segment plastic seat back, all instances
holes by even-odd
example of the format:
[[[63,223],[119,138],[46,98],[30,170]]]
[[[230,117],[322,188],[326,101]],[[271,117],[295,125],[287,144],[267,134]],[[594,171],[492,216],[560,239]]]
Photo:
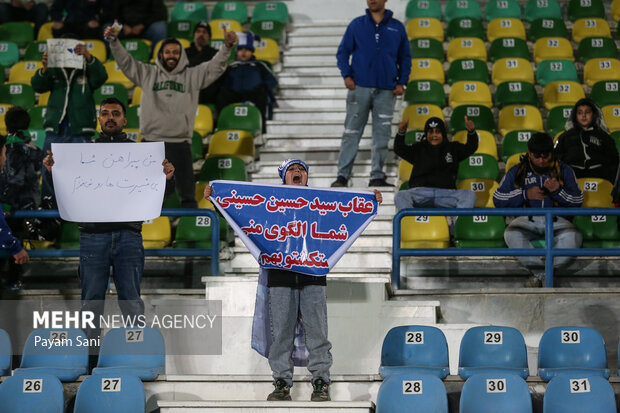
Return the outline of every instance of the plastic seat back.
[[[265,20],[257,21],[253,20],[250,27],[251,32],[258,36],[263,40],[272,40],[276,43],[282,43],[284,39],[285,23],[279,22],[280,21]]]
[[[549,37],[539,39],[535,42],[534,49],[534,59],[537,64],[548,59],[560,59],[574,61],[572,45],[568,39],[561,37]]]
[[[620,232],[618,229],[618,223],[617,216],[595,215],[597,216],[574,216],[573,223],[579,230],[582,235],[583,239],[582,247],[587,248],[618,248],[620,245]]]
[[[499,181],[499,169],[497,159],[490,155],[476,152],[476,153],[461,161],[459,165],[457,176],[457,182],[462,180],[474,178],[480,178]]]
[[[440,107],[444,107],[446,102],[443,85],[436,81],[432,80],[416,80],[408,83],[404,98],[404,100],[409,104],[422,104],[426,103],[435,105]]]
[[[143,244],[144,248],[163,248],[171,243],[171,226],[169,217],[165,216],[161,216],[151,220],[145,221],[142,226],[142,230]]]
[[[440,107],[428,104],[417,104],[415,105],[410,105],[405,108],[402,115],[402,119],[409,119],[408,129],[423,130],[427,119],[434,117],[438,117],[444,120],[443,112]]]
[[[486,48],[484,44],[484,41],[479,38],[473,37],[474,38],[468,37],[466,38],[462,37],[451,39],[448,45],[447,56],[447,60],[451,62],[457,59],[479,59],[483,61],[487,61],[487,55]]]
[[[467,18],[459,18],[449,21],[446,31],[446,36],[448,40],[460,37],[473,38],[477,38],[483,40],[485,39],[485,31],[481,21],[477,19]]]
[[[489,73],[486,62],[479,59],[458,59],[451,62],[448,71],[448,83],[451,85],[456,82],[461,81],[475,81],[488,83]]]
[[[602,112],[604,120],[610,130],[613,132],[620,130],[620,104],[611,104],[613,105],[608,105],[602,108]]]
[[[492,82],[497,86],[504,82],[515,81],[534,83],[534,74],[531,62],[523,58],[511,57],[509,58],[503,58],[496,61],[493,66],[492,73]]]
[[[5,413],[38,412],[51,413],[64,413],[64,393],[62,384],[59,379],[55,376],[47,374],[26,374],[17,376],[7,377],[0,385],[0,400],[2,400],[2,406],[0,406],[0,412]]]
[[[37,34],[37,41],[45,41],[54,37],[53,35],[52,28],[54,22],[47,22],[40,26],[38,33]]]
[[[6,83],[4,84],[0,84],[0,103],[5,103],[21,107],[27,110],[35,106],[35,95],[31,85],[30,84],[14,83]]]
[[[486,4],[485,9],[485,17],[488,22],[498,19],[507,18],[521,19],[521,8],[519,4],[516,0],[491,0]]]
[[[563,19],[561,8],[557,0],[528,0],[525,6],[524,17],[526,21],[531,22],[537,19],[549,18],[556,19]]]
[[[584,63],[593,58],[611,58],[616,59],[620,58],[620,55],[613,39],[606,37],[594,37],[590,38],[585,38],[580,41],[577,50],[577,55],[579,60]]]
[[[431,17],[436,19],[441,20],[442,16],[442,12],[440,3],[436,0],[410,0],[407,4],[405,14],[407,20],[419,17]]]
[[[503,58],[521,58],[526,60],[530,60],[528,47],[526,41],[520,38],[508,37],[494,39],[490,45],[488,57],[490,61],[493,62]]]
[[[464,105],[455,107],[452,113],[450,123],[450,133],[455,134],[456,132],[466,130],[464,117],[466,116],[474,122],[478,131],[482,130],[494,133],[496,132],[496,128],[493,113],[487,106],[477,105]]]
[[[412,68],[409,77],[408,82],[416,80],[434,80],[443,84],[445,80],[445,77],[442,64],[439,60],[428,58],[416,58],[412,60]]]
[[[535,42],[546,37],[555,37],[568,38],[568,31],[565,23],[562,18],[540,18],[531,22],[528,34],[529,41]]]
[[[243,25],[248,21],[248,12],[247,7],[245,3],[241,1],[217,1],[212,11],[211,16],[211,20],[220,19],[225,19],[234,20],[238,22]]]
[[[217,127],[216,131],[225,130],[243,130],[248,132],[255,137],[260,134],[262,126],[261,115],[259,109],[252,105],[246,104],[241,104],[237,105],[229,105],[222,109],[218,117]]]
[[[19,52],[19,48],[14,41],[4,40],[0,42],[0,66],[9,67],[18,62],[20,57]]]
[[[509,413],[532,413],[532,401],[528,386],[524,379],[514,374],[495,373],[493,374],[476,374],[467,379],[462,389],[459,408],[459,413],[492,413],[496,412]]]
[[[604,377],[591,376],[585,377],[581,375],[565,375],[555,377],[548,383],[543,402],[543,413],[572,413],[585,412],[612,413],[617,412],[614,391],[610,383]]]
[[[449,247],[450,241],[450,237],[448,224],[445,216],[407,216],[402,219],[401,224],[401,248],[445,248]]]
[[[521,333],[516,328],[501,326],[479,326],[468,329],[460,343],[459,362],[459,375],[465,380],[477,373],[486,373],[497,372],[514,374],[526,379],[529,374],[525,341]]]
[[[459,216],[456,221],[454,230],[455,246],[458,248],[502,248],[507,247],[504,240],[505,218],[500,216],[491,216],[481,215],[479,216]]]
[[[428,17],[422,17],[418,18],[414,18],[408,21],[406,27],[406,32],[409,39],[426,38],[431,38],[441,42],[444,40],[444,33],[441,21],[437,19]]]
[[[118,66],[115,61],[110,61],[103,64],[106,71],[108,75],[108,83],[118,83],[122,85],[127,89],[131,89],[134,85],[132,81],[127,78],[127,77]]]
[[[498,158],[497,146],[494,135],[490,132],[483,130],[476,130],[478,136],[478,147],[475,154],[485,154],[490,156],[497,160]],[[453,135],[453,142],[459,142],[465,144],[467,140],[467,130],[462,130]]]
[[[78,389],[75,401],[74,413],[107,413],[111,412],[120,413],[127,413],[144,412],[146,407],[144,386],[138,377],[126,374],[115,374],[109,375],[95,375],[89,376],[83,381]]]
[[[610,81],[601,81],[597,82],[593,85],[590,93],[590,97],[599,107],[603,107],[609,105],[620,104],[620,94],[618,93],[620,90],[620,80],[614,80]]]
[[[594,58],[586,61],[584,68],[584,83],[589,86],[593,86],[597,82],[605,80],[620,80],[620,60],[611,58]]]
[[[546,129],[549,134],[554,137],[565,130],[565,126],[566,122],[569,118],[573,108],[573,105],[559,105],[554,107],[550,110],[547,116],[547,124]]]
[[[513,155],[527,152],[527,143],[531,137],[537,131],[525,130],[514,130],[504,135],[502,142],[502,159],[505,163]],[[510,170],[506,165],[506,171]]]
[[[550,328],[544,332],[540,340],[538,355],[538,374],[545,382],[555,377],[560,375],[595,376],[609,377],[609,370],[607,366],[607,359],[604,341],[599,332],[589,327],[563,326]]]
[[[102,40],[94,39],[87,39],[83,40],[89,52],[101,62],[104,63],[107,59],[107,52],[105,44]]]
[[[46,106],[36,106],[29,109],[28,112],[30,116],[30,128],[35,129],[43,129],[43,123],[45,115],[47,109]]]
[[[181,217],[178,224],[174,242],[173,243],[173,248],[211,248],[211,236],[212,230],[211,221],[211,217],[207,216],[197,216],[193,217]],[[224,227],[221,226],[221,234]],[[223,222],[220,219],[220,224]]]
[[[443,380],[449,373],[448,348],[445,336],[441,330],[433,326],[409,325],[394,327],[389,330],[384,339],[382,344],[380,374],[385,379],[391,375],[400,372],[430,374]]]
[[[4,104],[0,103],[0,134],[6,135],[6,126],[4,120],[5,116],[7,112],[12,106],[11,104]]]
[[[588,18],[598,18],[605,19],[605,11],[604,6],[602,0],[570,0],[568,4],[568,9],[567,11],[568,19],[573,22],[579,19]]]
[[[194,130],[198,132],[203,137],[212,132],[214,124],[212,111],[208,105],[198,104],[196,112],[194,126]]]
[[[532,83],[524,81],[508,81],[502,83],[497,86],[495,94],[495,106],[501,109],[506,106],[511,105],[525,105],[538,106],[538,96],[535,87]]]
[[[444,13],[445,15],[445,20],[449,22],[454,19],[459,18],[471,18],[479,20],[483,19],[482,18],[482,12],[480,6],[477,1],[473,0],[450,0],[446,5]]]
[[[487,29],[487,37],[490,42],[500,38],[517,38],[522,40],[526,40],[526,32],[522,20],[515,18],[499,18],[489,22]]]
[[[242,32],[242,27],[240,23],[235,20],[227,19],[216,19],[218,20],[213,20],[208,23],[211,28],[212,34],[212,39],[224,39],[224,32],[223,28],[225,27],[227,31]]]
[[[491,94],[489,87],[486,83],[478,81],[460,81],[453,83],[450,89],[449,102],[450,107],[456,107],[464,105],[482,105],[491,108],[493,105]]]
[[[476,208],[494,208],[493,195],[498,186],[498,182],[495,180],[483,178],[468,178],[460,181],[457,185],[457,189],[465,189],[472,190],[476,196],[476,202],[474,206]]]
[[[175,4],[171,12],[170,21],[186,20],[196,22],[204,21],[208,20],[206,5],[202,2],[181,2]]]
[[[39,61],[19,61],[12,66],[10,70],[8,82],[11,83],[17,83],[30,84],[32,77],[38,69],[42,68],[42,63]]]
[[[594,37],[600,37],[611,38],[611,31],[609,25],[605,19],[601,18],[583,18],[585,19],[580,19],[574,22],[572,32],[572,38],[574,42],[578,43],[585,38]]]
[[[620,0],[613,0],[611,6],[610,11],[612,19],[617,22],[620,21]]]
[[[129,102],[128,93],[127,89],[120,83],[105,83],[98,89],[94,93],[93,98],[98,106],[102,100],[112,97],[119,99],[127,108]]]
[[[544,87],[549,83],[555,81],[564,81],[579,82],[577,71],[574,62],[567,60],[558,60],[551,59],[543,61],[537,65],[536,76],[536,83],[537,83]]]
[[[280,23],[285,24],[289,22],[289,12],[286,3],[278,1],[267,1],[263,2],[260,2],[256,4],[252,13],[252,21],[267,21],[271,20],[276,21]]]
[[[24,48],[34,40],[34,35],[33,26],[28,22],[8,22],[0,25],[0,41],[11,41],[17,44],[18,48]]]
[[[521,130],[525,129],[529,130],[544,131],[542,116],[540,112],[536,106],[520,105],[510,105],[501,109],[498,120],[498,126],[500,134],[504,136],[512,130]]]
[[[213,134],[209,143],[209,147],[207,157],[219,155],[235,156],[241,158],[247,163],[253,162],[255,157],[254,138],[249,132],[241,130],[222,130]]]
[[[148,62],[150,55],[150,46],[142,39],[122,39],[121,43],[128,52],[133,57],[137,60],[143,62]],[[169,32],[168,35],[171,37],[183,37],[181,36],[176,36]],[[114,61],[114,55],[110,54],[110,59]]]
[[[445,386],[439,378],[430,375],[410,373],[399,373],[390,376],[382,382],[377,395],[376,413],[408,412],[415,413],[429,412],[438,413],[448,413],[448,401]]]
[[[275,39],[269,38],[262,38],[256,45],[254,54],[257,60],[261,60],[266,61],[272,65],[273,65],[280,61],[280,49]]]
[[[546,85],[543,92],[543,103],[546,109],[550,110],[557,106],[574,105],[576,102],[585,97],[585,93],[581,84],[575,81],[554,81]]]
[[[235,156],[215,155],[206,158],[199,174],[199,181],[203,181],[208,182],[219,179],[232,180],[246,181],[247,177],[245,165],[244,161],[240,158]]]
[[[444,60],[444,52],[442,44],[439,40],[431,38],[418,38],[410,40],[410,50],[412,59],[426,58],[435,59],[441,62]]]
[[[581,207],[596,207],[605,208],[612,207],[613,203],[611,193],[613,187],[612,183],[604,179],[598,178],[578,178],[577,182],[584,195],[584,200]]]
[[[191,41],[193,38],[193,34],[194,28],[197,22],[193,22],[188,20],[182,20],[178,21],[169,21],[167,24],[167,33],[168,37],[183,38]]]

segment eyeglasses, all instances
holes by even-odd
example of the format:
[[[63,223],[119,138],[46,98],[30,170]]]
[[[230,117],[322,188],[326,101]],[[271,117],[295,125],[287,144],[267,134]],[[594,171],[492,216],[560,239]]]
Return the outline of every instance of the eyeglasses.
[[[536,153],[530,152],[533,157],[536,158],[546,158],[550,157],[551,153],[552,152],[544,152]]]

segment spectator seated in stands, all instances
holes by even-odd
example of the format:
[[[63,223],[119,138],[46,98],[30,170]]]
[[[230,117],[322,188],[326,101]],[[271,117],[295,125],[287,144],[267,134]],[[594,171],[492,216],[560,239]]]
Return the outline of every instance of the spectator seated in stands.
[[[102,34],[101,29],[99,12],[101,5],[101,0],[91,0],[87,1],[79,0],[54,0],[50,10],[50,16],[53,23],[52,28],[52,32],[55,38],[60,37],[65,34],[71,33],[80,39],[100,39]]]
[[[210,46],[211,34],[211,28],[208,23],[203,21],[196,24],[193,35],[193,41],[189,48],[185,49],[189,62],[189,67],[196,66],[204,62],[210,61],[214,57],[218,50]],[[216,104],[219,85],[219,81],[216,81],[206,88],[201,90],[199,97],[199,104]]]
[[[494,205],[499,208],[545,208],[557,206],[562,207],[580,207],[583,201],[583,194],[577,183],[576,177],[571,167],[556,158],[553,151],[553,142],[551,137],[544,133],[535,133],[528,142],[528,151],[520,158],[520,163],[514,166],[505,174],[493,196]],[[505,229],[504,238],[509,248],[533,248],[531,240],[545,239],[545,216],[518,216]],[[556,216],[553,224],[555,248],[580,248],[582,239],[581,234],[569,220],[563,217]],[[544,279],[544,258],[536,256],[516,257],[532,274],[525,285],[531,287],[542,286]],[[557,257],[554,261],[554,267],[561,267],[570,263],[571,257]]]
[[[104,8],[105,17],[103,21],[110,24],[114,21],[118,21],[123,26],[118,38],[145,38],[151,41],[153,45],[167,37],[166,16],[166,9],[162,0],[135,0],[129,1],[111,0],[109,6]]]
[[[33,22],[35,25],[34,30],[36,34],[41,26],[47,21],[48,15],[48,7],[45,0],[0,0],[0,25],[8,22],[29,21]]]
[[[571,167],[577,178],[602,178],[614,183],[619,162],[619,154],[606,126],[600,108],[591,100],[585,97],[576,103],[565,126],[566,131],[559,136],[555,149],[555,153],[557,158]]]
[[[220,81],[220,86],[217,104],[218,111],[230,104],[245,101],[249,101],[255,104],[261,112],[263,123],[263,134],[265,130],[266,116],[268,104],[272,108],[275,102],[274,90],[277,86],[277,81],[273,74],[266,64],[254,58],[254,36],[251,32],[240,35],[237,45],[237,60],[230,64]]]
[[[478,136],[473,122],[465,117],[467,132],[467,144],[448,141],[445,123],[440,118],[432,117],[427,120],[424,127],[424,134],[421,141],[410,146],[405,144],[405,136],[408,123],[408,119],[403,120],[398,126],[398,132],[394,141],[394,150],[396,154],[413,165],[409,181],[409,189],[397,192],[394,200],[397,210],[408,208],[437,207],[450,208],[473,208],[476,201],[476,194],[471,190],[457,190],[455,186],[459,162],[473,154],[478,149]]]

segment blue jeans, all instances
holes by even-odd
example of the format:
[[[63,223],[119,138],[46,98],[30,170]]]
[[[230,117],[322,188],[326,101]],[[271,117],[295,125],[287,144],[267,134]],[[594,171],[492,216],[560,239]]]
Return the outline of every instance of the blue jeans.
[[[476,196],[474,192],[466,189],[462,190],[425,187],[415,187],[410,189],[398,191],[395,195],[394,199],[395,205],[398,211],[408,208],[473,208],[476,201]]]
[[[312,382],[321,377],[326,383],[330,383],[329,370],[332,364],[331,347],[328,337],[327,312],[325,286],[309,285],[299,289],[286,287],[269,287],[269,307],[271,323],[272,343],[269,351],[268,360],[273,373],[274,380],[279,378],[284,379],[289,386],[293,385],[293,373],[294,365],[292,356],[297,316],[300,313],[305,334],[305,343],[309,354],[307,366],[313,377]]]
[[[509,248],[533,248],[532,240],[544,239],[545,235],[545,216],[519,216],[512,221],[505,230],[504,237],[506,243]],[[574,226],[571,222],[562,217],[558,217],[553,224],[554,236],[554,244],[556,248],[580,248],[582,241],[582,235]],[[542,272],[545,264],[544,257],[536,256],[520,256],[516,258],[531,272],[535,274]],[[569,264],[573,257],[554,257],[554,268],[565,266]]]
[[[372,110],[372,128],[371,172],[370,179],[386,179],[383,169],[388,150],[388,143],[391,136],[391,129],[395,100],[392,90],[362,87],[358,86],[354,89],[348,91],[347,100],[346,115],[338,162],[338,175],[349,180],[361,138],[368,119],[369,111]]]
[[[140,296],[140,286],[144,265],[144,251],[141,233],[130,230],[120,230],[101,233],[88,233],[82,232],[80,238],[80,253],[79,276],[82,288],[81,296],[82,302],[82,310],[89,310],[101,315],[108,285],[110,274],[110,267],[114,268],[112,274],[116,288],[120,307],[124,316],[134,316],[144,314],[144,304]]]

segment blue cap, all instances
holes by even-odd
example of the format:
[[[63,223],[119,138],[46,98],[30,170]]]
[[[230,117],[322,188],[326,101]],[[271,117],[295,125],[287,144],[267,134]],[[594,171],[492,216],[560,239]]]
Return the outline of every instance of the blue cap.
[[[295,164],[299,164],[305,168],[306,172],[309,172],[309,168],[307,164],[303,161],[299,159],[287,159],[278,167],[278,171],[279,175],[282,179],[283,183],[285,183],[285,174],[289,167]]]
[[[251,32],[246,32],[248,33],[236,33],[238,34],[237,49],[242,49],[244,48],[249,50],[253,52],[255,51],[254,42],[256,36]]]

